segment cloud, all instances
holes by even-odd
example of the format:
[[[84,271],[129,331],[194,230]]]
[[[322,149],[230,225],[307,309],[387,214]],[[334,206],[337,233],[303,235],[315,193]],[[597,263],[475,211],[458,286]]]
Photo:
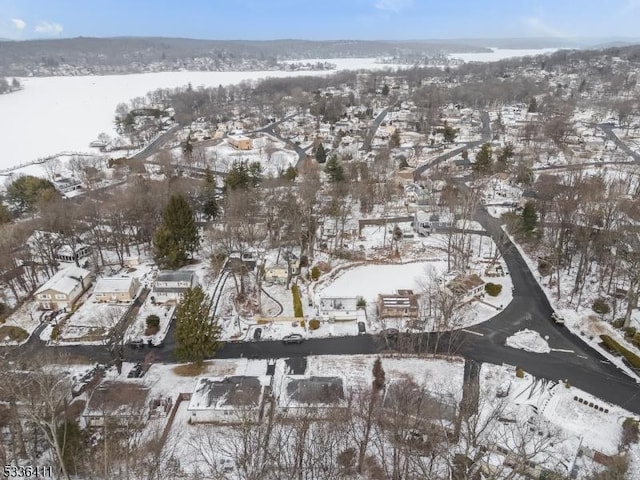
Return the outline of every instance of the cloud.
[[[41,21],[35,26],[34,31],[37,33],[45,35],[57,35],[61,34],[63,30],[63,26],[55,22]]]
[[[375,4],[375,8],[386,11],[399,12],[399,11],[413,6],[414,0],[376,0]]]
[[[540,17],[535,16],[533,17],[527,17],[523,19],[525,25],[529,27],[533,34],[538,35],[553,37],[568,37],[569,35],[557,29],[543,21]]]
[[[26,26],[26,22],[24,20],[17,18],[12,18],[11,21],[15,29],[20,30],[24,30]]]

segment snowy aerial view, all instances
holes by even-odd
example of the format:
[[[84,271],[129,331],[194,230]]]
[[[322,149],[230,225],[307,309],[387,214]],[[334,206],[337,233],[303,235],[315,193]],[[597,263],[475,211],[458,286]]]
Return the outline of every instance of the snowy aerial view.
[[[640,480],[640,211],[640,6],[631,1],[566,0],[443,2],[404,0],[225,2],[0,0],[0,415],[0,454],[5,478],[243,480]]]

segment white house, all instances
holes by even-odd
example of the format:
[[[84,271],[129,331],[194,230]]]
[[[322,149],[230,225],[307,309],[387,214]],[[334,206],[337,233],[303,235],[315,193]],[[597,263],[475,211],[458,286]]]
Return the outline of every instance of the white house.
[[[317,314],[323,321],[351,321],[358,320],[359,316],[364,315],[364,311],[357,308],[357,297],[344,297],[322,296],[321,297],[318,305]]]
[[[134,299],[140,284],[135,278],[129,277],[104,277],[96,280],[96,284],[93,292],[96,302],[108,302],[115,303],[130,302]]]
[[[197,280],[194,272],[190,271],[161,271],[155,279],[153,289],[151,295],[153,301],[159,303],[164,303],[179,302],[184,294],[186,290],[197,285]]]
[[[233,423],[243,420],[259,422],[265,388],[270,383],[271,377],[267,376],[227,376],[225,377],[203,377],[199,378],[187,408],[191,423],[201,423],[212,422]]]
[[[59,271],[40,287],[35,293],[36,298],[41,308],[47,310],[52,309],[54,310],[68,308],[72,307],[75,302],[91,284],[91,272],[85,269],[72,265]]]

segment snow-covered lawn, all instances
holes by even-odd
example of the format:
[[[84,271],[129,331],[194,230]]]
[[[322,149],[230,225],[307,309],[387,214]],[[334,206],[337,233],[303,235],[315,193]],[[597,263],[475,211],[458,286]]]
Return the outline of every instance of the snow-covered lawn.
[[[512,348],[521,349],[529,352],[538,353],[549,353],[551,350],[547,342],[538,332],[526,329],[517,332],[506,339],[506,345]]]
[[[89,344],[102,343],[108,334],[112,327],[114,327],[126,312],[128,307],[127,305],[111,305],[107,303],[100,303],[94,302],[91,296],[87,301],[80,306],[64,323],[60,330],[59,343],[66,344],[79,342]]]
[[[11,316],[6,319],[4,323],[0,324],[0,344],[12,344],[12,345],[24,343],[33,332],[40,324],[41,317],[45,312],[38,310],[39,307],[37,302],[27,301],[16,310]],[[19,342],[11,341],[7,335],[7,333],[14,327],[21,329],[27,334],[27,338]]]
[[[552,456],[560,464],[569,465],[578,458],[581,472],[593,468],[595,464],[585,455],[577,455],[580,448],[594,449],[608,455],[617,454],[624,419],[634,415],[618,406],[610,404],[574,387],[568,387],[562,383],[538,379],[526,373],[523,378],[517,378],[512,367],[482,364],[480,377],[482,397],[481,403],[486,415],[499,410],[501,417],[527,425],[532,425],[554,436]],[[631,471],[640,467],[632,464]]]
[[[151,341],[155,343],[162,341],[165,337],[169,328],[175,309],[175,305],[167,305],[153,304],[149,295],[138,312],[136,317],[129,326],[125,335],[125,341],[129,342],[135,340]],[[151,315],[157,315],[160,320],[160,324],[158,332],[153,335],[145,335],[146,327],[146,318]]]
[[[367,265],[357,267],[345,271],[328,285],[316,292],[316,297],[323,296],[362,297],[369,303],[374,303],[377,299],[379,294],[392,293],[399,289],[409,289],[417,293],[422,289],[421,283],[426,275],[424,269],[433,268],[440,273],[446,271],[446,261],[437,260],[432,262],[419,261],[405,264]],[[316,298],[317,303],[320,298]]]

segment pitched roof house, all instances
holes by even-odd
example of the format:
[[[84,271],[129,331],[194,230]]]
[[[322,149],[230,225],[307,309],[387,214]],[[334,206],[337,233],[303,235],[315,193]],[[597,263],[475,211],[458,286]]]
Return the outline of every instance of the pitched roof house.
[[[152,300],[158,303],[162,303],[179,302],[187,289],[197,285],[197,280],[194,271],[161,271],[155,279],[152,294]]]
[[[40,287],[35,293],[36,298],[41,308],[47,310],[51,309],[55,310],[72,307],[75,302],[81,295],[91,284],[91,272],[85,269],[72,265],[59,271]]]
[[[103,277],[96,280],[96,284],[93,293],[96,302],[110,302],[114,303],[123,302],[130,302],[134,299],[140,284],[135,278],[129,277]]]

